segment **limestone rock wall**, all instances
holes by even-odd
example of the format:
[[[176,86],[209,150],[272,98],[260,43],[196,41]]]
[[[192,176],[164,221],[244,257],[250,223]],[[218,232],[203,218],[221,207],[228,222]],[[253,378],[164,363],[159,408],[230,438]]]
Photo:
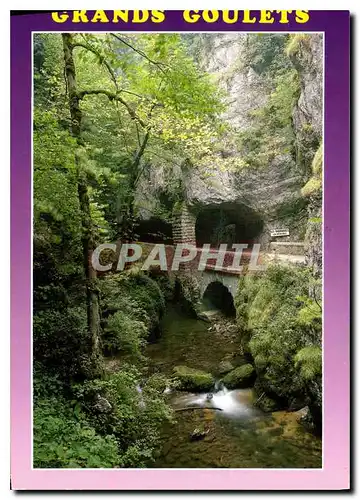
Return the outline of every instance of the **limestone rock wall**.
[[[299,74],[301,87],[301,94],[294,113],[294,124],[296,132],[298,138],[302,138],[305,130],[310,130],[313,136],[314,145],[321,144],[323,131],[323,35],[319,34],[309,36],[299,35],[295,42],[291,59]],[[307,262],[313,270],[315,276],[320,276],[322,271],[322,188],[312,191],[308,198],[308,220],[305,237],[305,253]],[[318,148],[311,149],[310,145],[306,144],[312,163]]]
[[[271,240],[270,233],[273,228],[288,227],[291,235],[280,239],[287,240],[304,240],[304,222],[287,216],[288,211],[299,212],[307,203],[300,191],[307,179],[300,153],[297,158],[289,153],[278,154],[265,168],[252,168],[220,170],[209,163],[208,170],[200,172],[195,168],[184,171],[177,165],[159,165],[140,184],[137,195],[141,208],[141,216],[146,218],[151,210],[155,210],[159,207],[158,195],[166,186],[166,172],[170,171],[173,178],[177,176],[182,185],[189,212],[195,217],[197,212],[202,206],[209,205],[215,206],[224,203],[243,204],[260,214],[264,222],[263,234],[259,241],[266,246]],[[234,129],[240,132],[250,127],[252,122],[251,113],[265,104],[269,98],[269,86],[265,83],[264,78],[244,63],[248,40],[248,35],[239,33],[209,35],[202,63],[205,69],[216,77],[220,85],[227,91],[228,107],[223,117]],[[301,136],[311,128],[311,140],[316,144],[321,136],[322,126],[322,40],[321,35],[309,35],[299,41],[290,57],[299,74],[301,89],[300,97],[293,114],[294,130],[305,153],[311,155],[311,148]],[[179,228],[188,226],[177,213],[175,217],[174,233],[176,241],[192,239],[193,235],[177,233]],[[225,144],[223,154],[230,158],[242,154],[235,149],[227,150]]]

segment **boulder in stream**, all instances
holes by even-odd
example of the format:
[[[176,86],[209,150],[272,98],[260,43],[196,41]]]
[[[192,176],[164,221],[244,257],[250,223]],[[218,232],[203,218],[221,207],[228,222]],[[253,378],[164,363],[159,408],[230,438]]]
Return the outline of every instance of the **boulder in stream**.
[[[233,370],[234,370],[234,367],[232,363],[228,360],[224,360],[220,362],[218,368],[218,372],[220,375],[224,375],[228,373]]]
[[[203,439],[209,432],[209,429],[205,430],[204,428],[195,428],[191,434],[190,435],[190,439],[191,441],[195,441]]]
[[[209,373],[199,370],[187,367],[188,366],[175,366],[173,372],[174,376],[179,380],[180,384],[179,389],[183,390],[199,392],[206,391],[210,391],[214,386],[214,380],[213,376]]]
[[[243,365],[236,368],[228,373],[223,377],[222,381],[225,386],[230,389],[240,388],[244,388],[249,387],[252,383],[254,379],[255,373],[255,368],[250,364],[248,363]]]

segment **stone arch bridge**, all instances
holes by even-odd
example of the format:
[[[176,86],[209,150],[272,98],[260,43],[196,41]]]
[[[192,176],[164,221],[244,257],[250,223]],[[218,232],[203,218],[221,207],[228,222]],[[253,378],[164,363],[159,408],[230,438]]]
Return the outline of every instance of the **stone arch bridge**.
[[[165,245],[166,251],[167,269],[179,277],[181,282],[181,275],[190,277],[188,287],[192,286],[201,300],[212,292],[214,296],[223,296],[223,300],[233,303],[237,291],[239,278],[245,266],[252,269],[250,264],[254,255],[253,248],[261,246],[261,251],[255,259],[255,265],[260,265],[275,260],[285,264],[305,263],[304,244],[300,242],[284,241],[269,242],[265,243],[263,221],[249,208],[241,206],[238,214],[229,204],[222,204],[219,210],[222,220],[217,219],[215,207],[205,208],[202,213],[191,212],[185,204],[175,216],[170,227],[166,227],[158,221],[148,221],[142,224],[140,238],[143,237],[141,262],[145,262],[155,243]],[[174,257],[174,248],[179,244],[190,246],[197,250],[197,255],[191,262],[183,263],[174,272],[171,263]],[[242,250],[241,263],[241,268],[234,269],[233,264],[235,256],[235,250],[230,250],[233,244],[242,244],[249,247]],[[213,259],[210,254],[217,251],[220,244],[225,244],[226,251],[224,259],[220,267],[217,266],[216,255]],[[209,252],[204,266],[199,268],[199,263],[203,250],[203,245],[209,245]],[[158,261],[145,269],[159,269]],[[157,229],[160,236],[155,235]],[[216,232],[217,227],[221,230]]]

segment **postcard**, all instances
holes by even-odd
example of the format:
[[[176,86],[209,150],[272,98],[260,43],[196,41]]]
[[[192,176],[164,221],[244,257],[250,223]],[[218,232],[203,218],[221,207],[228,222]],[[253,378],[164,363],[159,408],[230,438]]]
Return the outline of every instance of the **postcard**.
[[[350,158],[350,15],[349,11],[263,10],[168,10],[13,11],[11,17],[11,486],[15,490],[202,490],[345,490],[350,488],[349,324]]]

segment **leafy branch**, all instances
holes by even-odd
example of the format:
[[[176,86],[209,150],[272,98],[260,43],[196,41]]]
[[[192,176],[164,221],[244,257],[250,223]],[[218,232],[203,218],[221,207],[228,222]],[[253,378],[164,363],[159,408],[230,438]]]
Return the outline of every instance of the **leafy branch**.
[[[154,65],[158,67],[161,71],[165,73],[165,71],[163,67],[167,67],[169,66],[164,63],[159,61],[155,61],[145,54],[144,52],[137,48],[132,45],[124,39],[118,35],[114,33],[111,33],[111,37],[112,36],[132,50],[143,57],[144,58],[149,62]]]

